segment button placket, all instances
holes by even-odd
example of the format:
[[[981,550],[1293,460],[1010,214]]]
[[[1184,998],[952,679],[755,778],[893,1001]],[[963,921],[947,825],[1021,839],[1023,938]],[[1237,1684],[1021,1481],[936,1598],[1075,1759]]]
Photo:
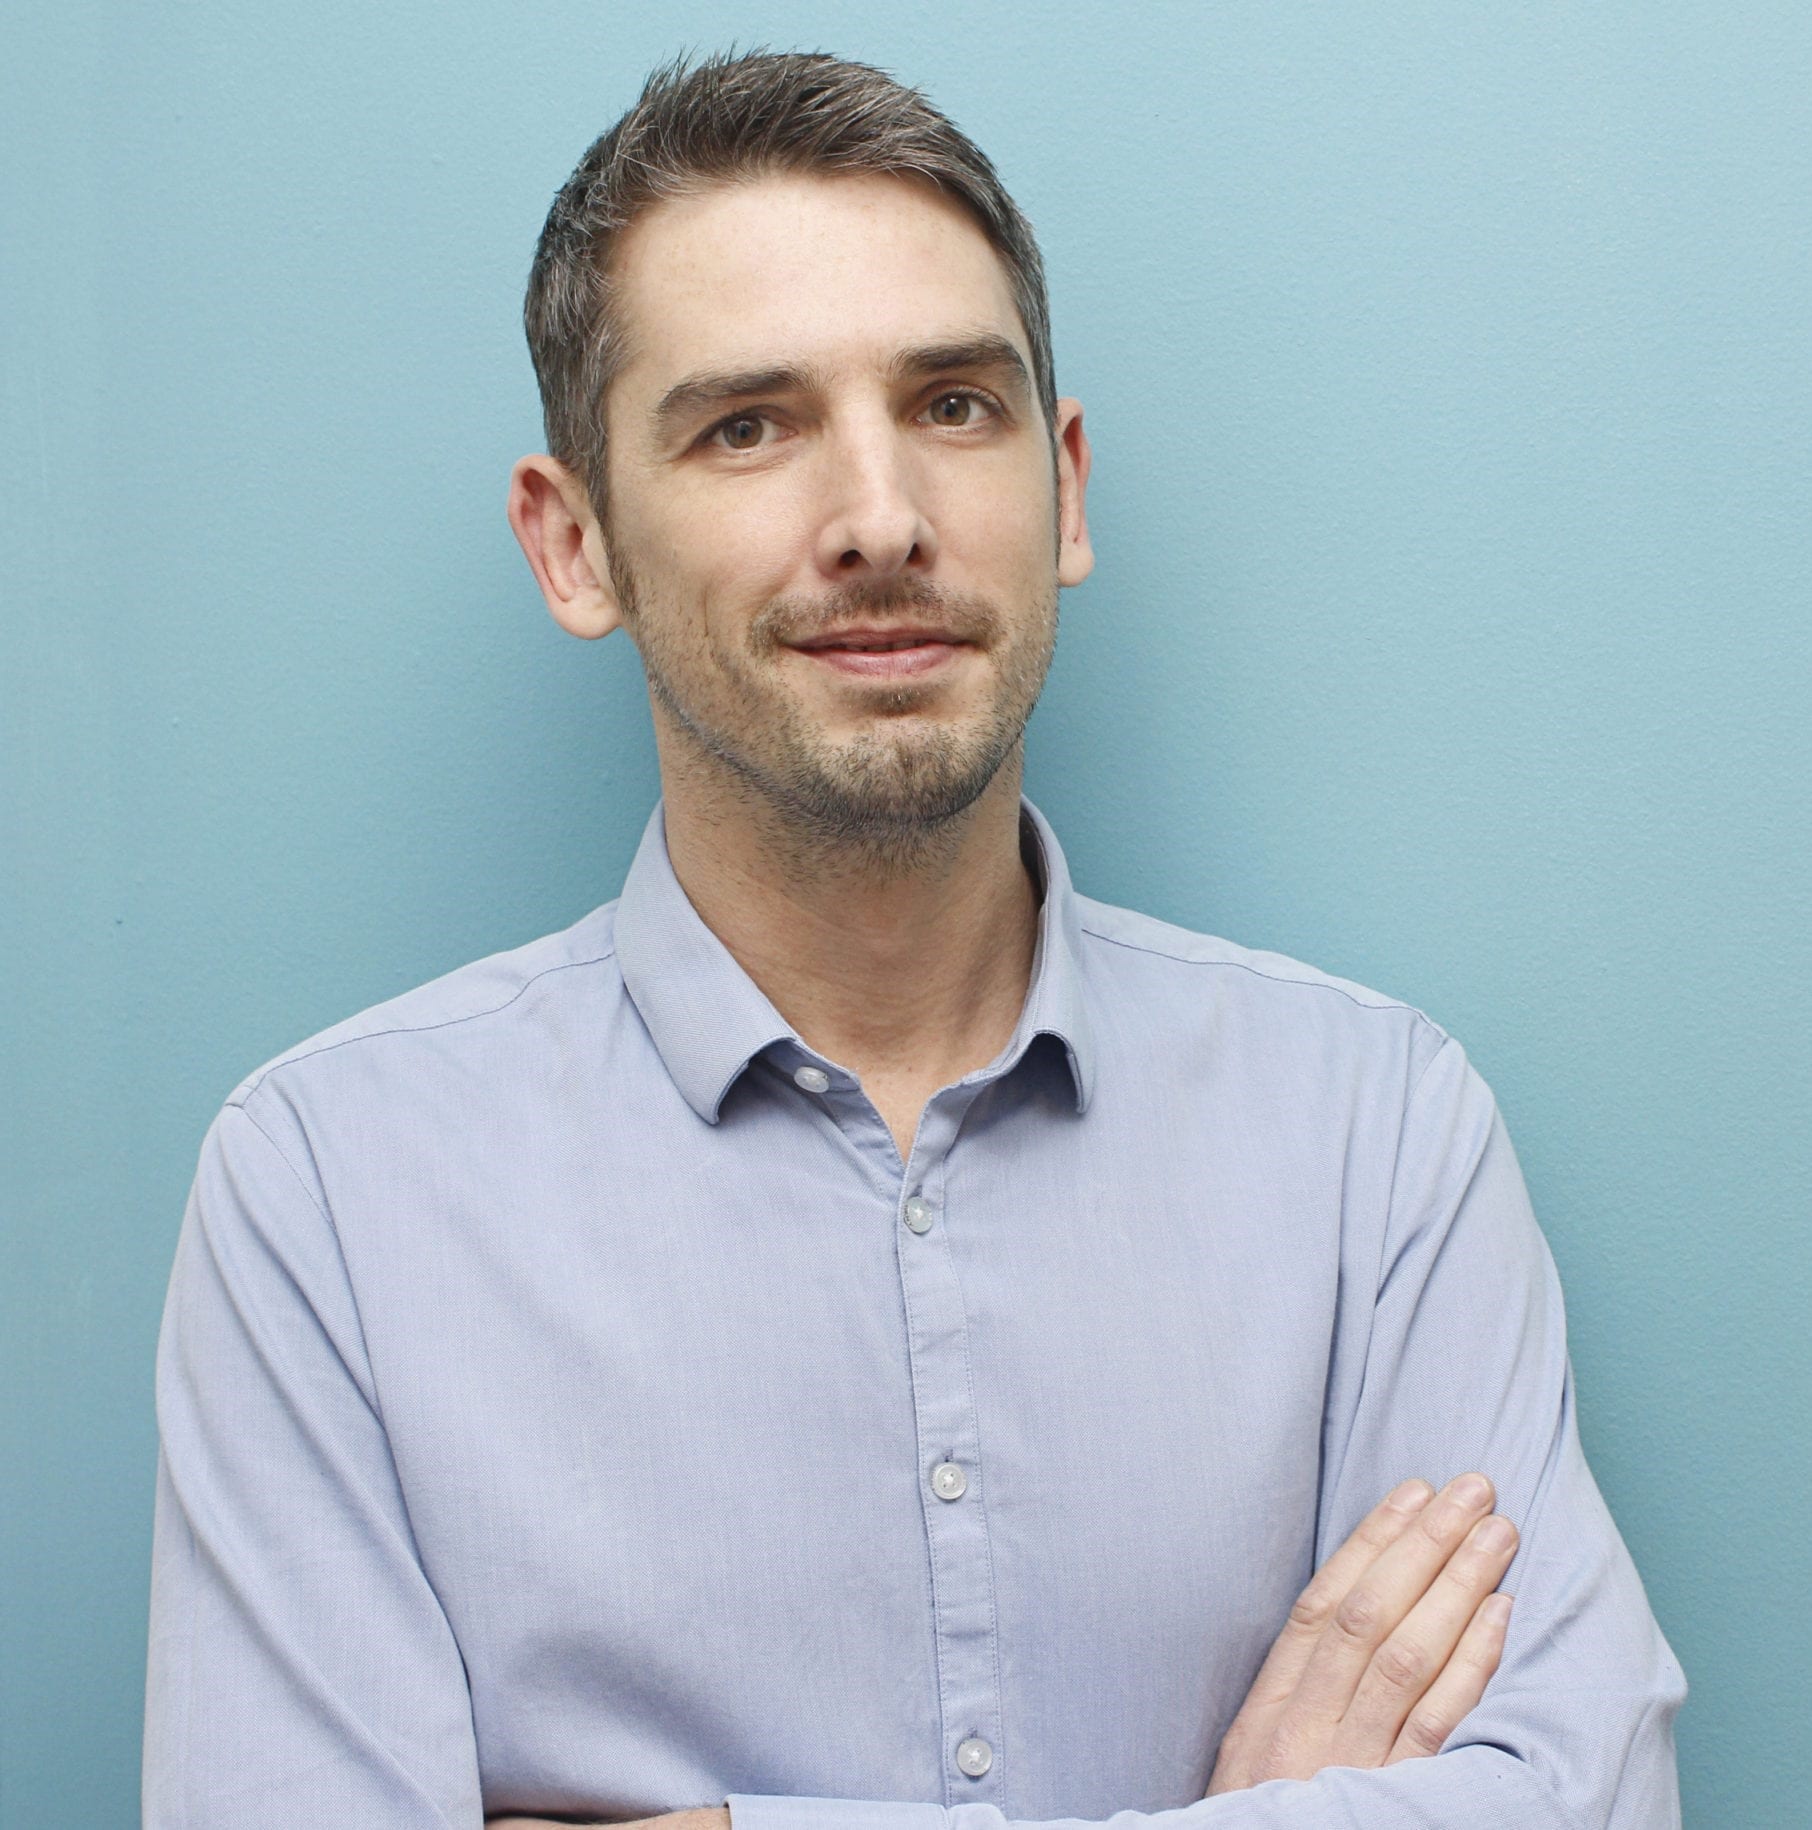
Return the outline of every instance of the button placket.
[[[939,1764],[945,1776],[946,1802],[987,1802],[1005,1809],[994,1588],[979,1439],[974,1405],[964,1300],[947,1229],[948,1207],[946,1160],[969,1099],[959,1094],[935,1098],[924,1115],[903,1183],[912,1193],[900,1204],[895,1257],[902,1285],[920,1462],[921,1501],[930,1561],[931,1597],[943,1733]]]

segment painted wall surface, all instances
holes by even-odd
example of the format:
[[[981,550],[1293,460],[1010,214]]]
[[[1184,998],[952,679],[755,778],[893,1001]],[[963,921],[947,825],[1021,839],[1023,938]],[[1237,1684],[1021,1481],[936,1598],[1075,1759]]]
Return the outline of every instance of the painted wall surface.
[[[1463,1038],[1501,1097],[1567,1285],[1586,1446],[1695,1690],[1680,1729],[1689,1824],[1757,1829],[1808,1822],[1808,1191],[1812,1186],[1807,765],[1812,764],[1812,8],[1785,3],[938,5],[361,3],[69,4],[14,18],[0,67],[0,592],[4,592],[4,1369],[0,1822],[92,1828],[134,1822],[154,1440],[151,1355],[178,1218],[203,1127],[241,1073],[312,1029],[472,957],[565,923],[614,892],[656,788],[638,673],[623,641],[582,648],[548,622],[501,517],[506,467],[540,437],[517,313],[530,247],[553,189],[653,63],[683,45],[820,45],[876,60],[925,85],[994,154],[1048,249],[1062,385],[1089,403],[1098,574],[1067,601],[1059,662],[1034,727],[1030,780],[1089,892],[1302,957],[1420,1003]]]

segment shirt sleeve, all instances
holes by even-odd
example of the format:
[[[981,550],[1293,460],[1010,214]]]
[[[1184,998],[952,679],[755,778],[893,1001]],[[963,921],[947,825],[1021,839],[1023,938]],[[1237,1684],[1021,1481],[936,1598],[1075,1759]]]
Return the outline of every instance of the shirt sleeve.
[[[1586,1465],[1578,1442],[1559,1284],[1494,1100],[1455,1042],[1442,1042],[1407,1101],[1383,1240],[1342,1272],[1373,1294],[1366,1344],[1329,1390],[1318,1555],[1325,1559],[1399,1478],[1417,1472],[1438,1483],[1474,1467],[1493,1476],[1500,1510],[1519,1524],[1523,1542],[1503,1586],[1516,1599],[1504,1659],[1485,1696],[1439,1754],[1372,1771],[1330,1767],[1309,1781],[1282,1780],[1155,1813],[1121,1812],[1106,1821],[1121,1830],[1581,1830],[1666,1830],[1680,1822],[1672,1727],[1685,1681],[1654,1621],[1637,1574]],[[734,1796],[730,1803],[735,1830],[1034,1830],[992,1806]],[[1044,1820],[1042,1830],[1081,1830],[1080,1819]]]
[[[245,1110],[230,1105],[208,1134],[181,1234],[158,1348],[157,1393],[161,1448],[155,1516],[143,1793],[146,1830],[256,1830],[259,1825],[477,1830],[483,1815],[469,1694],[454,1634],[420,1565],[378,1409],[354,1299],[330,1218],[303,1152],[283,1153]]]

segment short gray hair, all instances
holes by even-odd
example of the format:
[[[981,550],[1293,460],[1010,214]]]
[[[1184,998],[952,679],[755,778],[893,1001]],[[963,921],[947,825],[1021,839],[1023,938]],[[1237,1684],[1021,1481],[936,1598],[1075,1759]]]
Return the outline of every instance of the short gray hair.
[[[1030,348],[1034,384],[1048,420],[1055,421],[1055,395],[1048,303],[1042,261],[1031,227],[982,151],[920,93],[874,67],[824,54],[756,52],[712,56],[693,66],[684,55],[651,73],[636,104],[590,147],[554,200],[537,245],[525,302],[525,328],[540,390],[550,453],[578,474],[601,507],[605,493],[605,394],[624,357],[622,330],[614,315],[611,263],[615,240],[647,209],[664,199],[773,172],[886,174],[924,181],[965,209],[1000,256]]]

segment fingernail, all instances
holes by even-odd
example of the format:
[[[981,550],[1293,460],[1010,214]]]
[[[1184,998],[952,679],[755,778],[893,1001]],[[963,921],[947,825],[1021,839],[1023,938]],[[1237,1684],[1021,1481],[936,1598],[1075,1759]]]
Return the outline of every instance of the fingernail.
[[[1507,1625],[1512,1609],[1513,1597],[1507,1594],[1500,1593],[1490,1596],[1483,1605],[1483,1613],[1486,1624],[1494,1629],[1500,1629]]]
[[[1492,1516],[1479,1524],[1474,1530],[1473,1539],[1475,1546],[1482,1551],[1496,1553],[1508,1548],[1515,1538],[1514,1528],[1508,1520],[1498,1516]]]
[[[1387,1503],[1391,1509],[1404,1513],[1414,1513],[1426,1505],[1433,1495],[1433,1490],[1426,1481],[1418,1479],[1411,1479],[1401,1484],[1388,1496]]]
[[[1452,1489],[1453,1497],[1464,1505],[1471,1507],[1483,1506],[1489,1502],[1492,1491],[1490,1483],[1480,1474],[1468,1474],[1457,1480]]]

